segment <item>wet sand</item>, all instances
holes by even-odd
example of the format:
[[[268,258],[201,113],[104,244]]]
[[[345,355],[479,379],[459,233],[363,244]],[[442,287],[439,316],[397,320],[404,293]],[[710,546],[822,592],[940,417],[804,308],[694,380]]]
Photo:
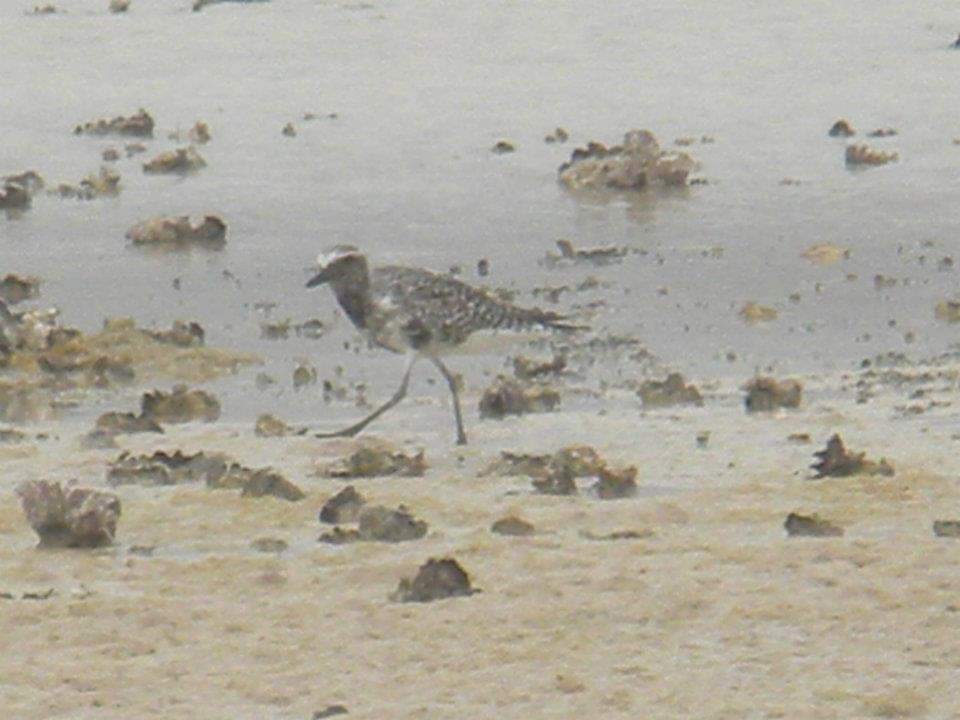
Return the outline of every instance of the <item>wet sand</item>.
[[[361,543],[337,547],[317,543],[319,506],[346,483],[313,476],[317,466],[350,450],[357,442],[255,438],[249,425],[184,426],[159,439],[124,439],[123,447],[222,450],[249,464],[271,463],[308,492],[304,502],[256,499],[194,485],[154,489],[119,487],[123,510],[116,548],[99,551],[39,551],[10,493],[0,505],[2,591],[57,591],[49,600],[2,600],[2,632],[13,651],[3,663],[3,696],[12,717],[304,717],[331,704],[343,704],[356,717],[571,717],[946,717],[958,706],[955,641],[957,540],[934,538],[930,523],[955,509],[956,442],[940,424],[923,416],[894,419],[897,394],[882,392],[870,405],[815,400],[799,411],[747,416],[735,387],[721,387],[708,396],[707,407],[640,412],[627,404],[606,416],[565,411],[497,422],[471,420],[474,445],[454,450],[447,438],[403,431],[407,417],[384,421],[383,436],[426,444],[427,477],[353,480],[370,502],[403,504],[431,525],[426,539],[399,544]],[[612,462],[638,465],[640,495],[612,501],[535,495],[526,477],[481,477],[478,472],[503,449],[539,451],[587,441]],[[6,479],[79,477],[97,483],[110,452],[76,450],[72,436],[3,451]],[[390,603],[388,595],[428,557],[456,556],[483,593],[421,605]],[[812,453],[836,430],[854,447],[895,463],[896,476],[811,479]],[[817,513],[845,527],[843,538],[786,538],[782,521],[791,512]],[[490,523],[512,511],[533,523],[538,533],[525,539],[491,534]],[[283,538],[290,548],[276,556],[253,552],[249,542],[263,536]],[[598,541],[584,537],[624,530],[640,531],[641,539]],[[414,406],[410,413],[440,416],[446,408]],[[809,432],[814,443],[799,446],[786,437]],[[703,429],[712,432],[706,448],[697,448],[695,438]],[[131,546],[156,546],[151,558],[131,552]]]

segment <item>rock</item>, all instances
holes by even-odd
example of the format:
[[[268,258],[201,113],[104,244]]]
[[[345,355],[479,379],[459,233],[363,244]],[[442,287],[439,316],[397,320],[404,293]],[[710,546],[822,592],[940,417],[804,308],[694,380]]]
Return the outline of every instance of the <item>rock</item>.
[[[258,437],[284,437],[293,434],[294,430],[287,424],[270,414],[261,414],[257,419],[254,431]]]
[[[749,324],[757,324],[763,322],[770,322],[778,319],[778,312],[773,308],[761,305],[752,301],[747,301],[739,312],[740,317]]]
[[[116,14],[127,12],[130,6],[130,0],[110,0],[109,7],[108,6],[109,12]]]
[[[298,337],[303,337],[309,339],[320,339],[327,331],[326,325],[320,319],[313,318],[293,326]]]
[[[597,482],[593,485],[593,492],[602,500],[629,498],[636,495],[637,491],[636,474],[637,476],[637,467],[631,466],[619,470],[615,470],[605,467],[600,469]]]
[[[292,323],[289,318],[282,321],[261,323],[261,338],[269,340],[275,340],[288,339]]]
[[[110,147],[103,150],[101,157],[103,161],[109,163],[116,162],[120,159],[120,155],[119,151],[115,148]]]
[[[490,529],[492,533],[509,536],[528,536],[535,533],[535,529],[533,525],[525,520],[512,515],[509,515],[494,522]]]
[[[393,451],[388,448],[375,446],[364,446],[340,460],[320,469],[319,474],[324,477],[343,478],[365,478],[387,476],[422,477],[427,467],[423,451],[409,455],[399,451]]]
[[[547,375],[556,375],[561,373],[566,369],[567,363],[567,359],[564,353],[559,353],[554,355],[553,359],[545,362],[541,361],[536,361],[522,356],[518,356],[513,359],[513,363],[514,375],[520,380],[529,380]]]
[[[61,183],[49,193],[64,199],[92,200],[105,197],[116,197],[120,191],[120,175],[108,167],[101,167],[98,174],[91,174],[80,181],[78,185],[73,185]]]
[[[680,405],[693,405],[699,407],[703,406],[704,402],[702,396],[694,384],[688,384],[681,373],[670,373],[664,381],[648,380],[643,382],[637,392],[642,401],[644,408],[656,408]]]
[[[554,389],[544,385],[523,385],[514,380],[499,376],[492,386],[484,391],[479,404],[479,410],[481,418],[501,419],[508,415],[517,415],[535,412],[551,412],[560,404],[560,393]]]
[[[79,125],[75,128],[74,133],[100,136],[109,135],[131,136],[149,138],[153,138],[154,120],[142,107],[137,113],[128,117],[119,116],[110,120],[102,119]]]
[[[190,129],[187,134],[188,141],[195,144],[205,144],[212,140],[209,127],[207,123],[199,120]]]
[[[865,144],[854,144],[847,147],[845,153],[845,161],[848,166],[877,166],[884,165],[899,159],[899,153],[876,150],[871,148]]]
[[[271,496],[293,502],[302,500],[306,496],[301,489],[278,473],[267,468],[254,471],[244,483],[241,492],[241,497],[258,497]]]
[[[544,138],[544,142],[549,144],[566,142],[569,138],[568,132],[563,127],[558,127],[552,132],[547,134]]]
[[[577,495],[577,488],[574,477],[571,473],[558,468],[552,468],[545,476],[539,477],[535,477],[532,482],[535,491],[541,494],[562,496]]]
[[[62,488],[60,483],[40,480],[21,483],[16,489],[29,524],[40,537],[40,547],[66,547],[93,548],[112,544],[120,514],[120,500],[116,495],[87,488],[71,487]]]
[[[39,296],[39,291],[40,279],[35,277],[27,277],[9,273],[0,282],[0,298],[10,304],[16,304],[25,300],[35,298]]]
[[[163,152],[147,163],[143,164],[143,171],[148,174],[187,174],[196,172],[206,166],[206,162],[192,146],[171,151]]]
[[[504,140],[500,140],[491,148],[491,152],[495,154],[506,154],[515,152],[515,146],[511,142]]]
[[[816,244],[806,249],[802,255],[806,259],[815,264],[823,266],[831,265],[839,261],[850,257],[850,251],[831,244]]]
[[[198,219],[192,219],[188,216],[155,217],[138,224],[128,230],[125,237],[137,245],[161,245],[184,246],[195,244],[218,248],[222,248],[226,242],[227,224],[218,216],[210,214]]]
[[[318,710],[313,713],[312,720],[319,720],[343,714],[348,714],[348,709],[344,706],[340,704],[333,705],[330,705],[321,710]]]
[[[934,315],[936,319],[943,322],[954,323],[960,322],[960,301],[944,300],[937,303]]]
[[[952,520],[938,520],[933,522],[933,531],[936,537],[945,537],[956,538],[960,537],[960,521]]]
[[[293,124],[288,122],[282,129],[281,132],[282,135],[288,137],[296,137],[297,133],[296,129]]]
[[[894,469],[883,457],[879,463],[865,459],[865,453],[854,453],[848,452],[838,434],[834,434],[828,441],[826,448],[813,454],[819,459],[812,467],[816,472],[815,478],[832,477],[843,477],[861,474],[875,476],[894,476]]]
[[[337,545],[347,544],[357,542],[361,539],[359,531],[355,529],[344,529],[338,526],[329,531],[320,535],[317,542],[322,542]]]
[[[164,433],[162,428],[155,420],[128,412],[107,412],[98,417],[94,431],[110,435],[142,433],[146,432],[159,433]]]
[[[180,348],[202,347],[205,343],[205,331],[199,323],[192,321],[175,320],[169,330],[144,330],[148,336],[160,343],[173,345]]]
[[[684,186],[690,172],[696,168],[696,162],[687,154],[662,151],[655,137],[648,130],[633,130],[625,134],[622,145],[609,148],[600,143],[592,142],[585,148],[578,148],[572,153],[570,161],[561,165],[558,172],[560,183],[573,190],[586,189],[641,190],[651,185]]]
[[[47,3],[49,4],[37,5],[27,14],[31,15],[35,15],[39,16],[55,14],[61,12],[55,5]]]
[[[141,400],[141,414],[143,418],[165,423],[185,423],[194,421],[213,422],[219,418],[221,410],[219,401],[211,394],[201,390],[189,390],[183,385],[176,385],[169,394],[160,390],[144,393]]]
[[[136,143],[129,143],[124,146],[124,150],[128,159],[136,155],[144,153],[147,151],[147,146],[142,143],[134,142]]]
[[[366,505],[360,509],[358,517],[358,530],[360,540],[395,543],[420,539],[426,535],[428,527],[426,522],[414,518],[402,504],[398,509],[394,510],[381,506],[374,506]]]
[[[575,248],[568,239],[560,239],[555,242],[562,259],[577,262],[587,262],[599,265],[608,264],[612,262],[620,262],[628,251],[626,247],[604,246],[588,248]]]
[[[25,209],[31,206],[31,195],[26,189],[19,185],[5,181],[0,187],[0,208],[8,211]]]
[[[292,378],[294,389],[298,390],[303,387],[316,384],[318,378],[318,374],[315,367],[303,364],[299,364],[294,370]]]
[[[220,455],[208,455],[202,452],[187,455],[178,449],[171,454],[161,450],[148,455],[135,456],[125,452],[109,464],[107,475],[107,483],[112,486],[135,484],[151,486],[170,485],[203,480],[208,482],[221,476],[226,472],[227,464],[226,458]]]
[[[352,485],[348,485],[326,501],[320,510],[319,517],[320,522],[334,524],[351,523],[357,521],[361,508],[365,504],[365,500],[355,489]]]
[[[832,137],[850,137],[856,134],[855,130],[846,119],[839,119],[833,124],[827,134]]]
[[[427,602],[452,597],[471,595],[480,591],[472,587],[469,576],[456,560],[451,558],[437,559],[432,558],[419,568],[417,575],[412,579],[405,578],[401,580],[397,589],[389,598],[396,602]]]
[[[267,537],[253,539],[250,546],[254,551],[265,553],[281,553],[288,549],[288,543],[282,539]]]
[[[844,535],[844,529],[820,518],[816,515],[807,516],[796,513],[790,513],[787,517],[784,524],[788,536],[827,537],[838,537]]]
[[[746,391],[745,406],[747,412],[767,412],[782,408],[796,408],[800,406],[802,394],[802,383],[792,379],[781,381],[765,376],[759,376],[752,379],[745,385],[744,390]]]

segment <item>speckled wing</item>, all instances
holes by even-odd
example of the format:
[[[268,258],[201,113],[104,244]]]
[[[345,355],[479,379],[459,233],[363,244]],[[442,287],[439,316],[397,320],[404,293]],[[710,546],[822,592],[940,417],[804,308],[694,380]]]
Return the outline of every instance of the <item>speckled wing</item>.
[[[563,322],[564,316],[536,309],[519,308],[496,298],[485,291],[473,287],[451,277],[413,268],[387,266],[374,269],[372,276],[372,292],[377,302],[396,312],[395,321],[401,323],[404,334],[415,349],[434,343],[453,345],[461,344],[471,333],[481,330],[520,330],[540,326],[567,330],[575,328]]]

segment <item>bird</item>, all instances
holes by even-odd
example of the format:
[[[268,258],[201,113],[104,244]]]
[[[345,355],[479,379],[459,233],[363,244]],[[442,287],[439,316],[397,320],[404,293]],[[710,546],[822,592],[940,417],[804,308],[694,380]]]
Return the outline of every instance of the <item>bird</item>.
[[[316,433],[317,438],[353,437],[373,421],[398,404],[406,395],[413,365],[421,358],[429,360],[445,379],[452,396],[457,445],[466,444],[457,380],[440,357],[462,346],[475,332],[504,330],[523,331],[539,328],[569,332],[584,330],[584,326],[571,324],[566,316],[536,308],[523,308],[504,301],[483,290],[452,277],[421,268],[392,265],[370,267],[366,255],[355,246],[340,244],[320,253],[316,260],[317,272],[306,284],[307,289],[329,284],[342,309],[355,327],[374,345],[407,357],[401,383],[392,397],[360,421],[336,432]]]

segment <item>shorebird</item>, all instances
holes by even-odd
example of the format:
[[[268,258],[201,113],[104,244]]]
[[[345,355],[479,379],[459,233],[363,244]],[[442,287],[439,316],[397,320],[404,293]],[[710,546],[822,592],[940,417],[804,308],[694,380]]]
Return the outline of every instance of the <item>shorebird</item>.
[[[450,277],[419,268],[392,265],[370,268],[365,255],[354,246],[338,245],[317,257],[318,272],[307,284],[308,289],[329,283],[341,307],[357,329],[375,345],[407,357],[401,384],[392,397],[359,422],[335,432],[316,434],[322,438],[355,436],[374,420],[398,404],[406,396],[411,370],[419,358],[426,358],[436,367],[446,381],[452,396],[458,445],[466,443],[456,378],[441,360],[441,356],[461,346],[471,335],[479,331],[548,329],[568,331],[584,329],[566,322],[566,316],[534,308],[521,308],[496,298],[487,292]]]

